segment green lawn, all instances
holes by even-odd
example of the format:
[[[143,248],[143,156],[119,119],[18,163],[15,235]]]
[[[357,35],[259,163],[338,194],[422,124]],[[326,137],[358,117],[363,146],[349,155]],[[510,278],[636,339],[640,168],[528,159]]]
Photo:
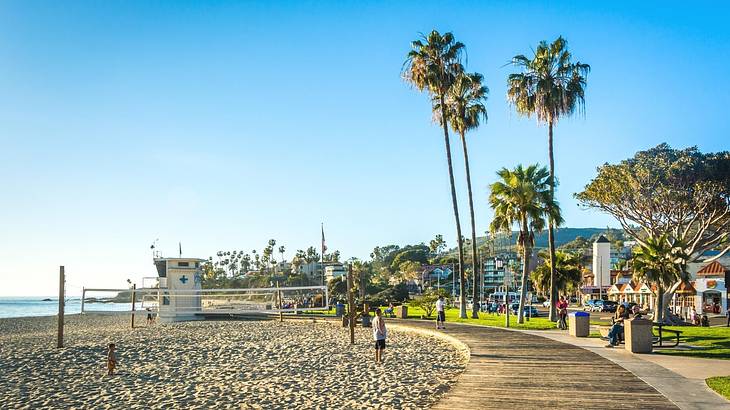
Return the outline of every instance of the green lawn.
[[[726,376],[722,377],[714,377],[706,379],[707,385],[713,390],[727,399],[730,400],[730,376]]]
[[[446,323],[453,322],[500,327],[505,327],[505,316],[480,312],[479,319],[459,319],[459,309],[454,308],[446,310]],[[546,317],[532,318],[528,322],[526,317],[523,324],[517,324],[517,316],[510,314],[510,328],[529,330],[539,330],[556,329],[556,324],[549,321]],[[419,308],[408,306],[408,318],[418,319],[425,315],[425,312]],[[430,317],[425,319],[435,320],[435,312]],[[471,312],[469,310],[466,315],[471,316]]]
[[[680,346],[687,345],[699,347],[699,349],[692,349],[688,350],[678,349],[668,349],[662,348],[658,349],[654,349],[654,352],[664,354],[721,359],[730,360],[730,328],[724,327],[712,327],[712,328],[688,326],[666,328],[681,331],[680,342]]]

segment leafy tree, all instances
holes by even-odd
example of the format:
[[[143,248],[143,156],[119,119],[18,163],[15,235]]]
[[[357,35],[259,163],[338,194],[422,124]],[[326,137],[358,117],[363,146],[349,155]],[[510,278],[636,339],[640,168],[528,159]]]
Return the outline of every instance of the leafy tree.
[[[462,236],[455,186],[446,111],[446,100],[448,91],[452,86],[456,78],[463,70],[461,63],[461,56],[465,47],[462,43],[455,41],[452,33],[446,33],[442,36],[438,31],[434,30],[422,39],[411,42],[412,50],[408,53],[403,72],[404,79],[420,91],[427,91],[431,97],[434,116],[442,127],[444,136],[454,217],[456,225],[457,235],[459,264],[457,269],[462,279],[461,304],[460,318],[466,318],[466,303],[464,286]]]
[[[398,271],[401,281],[406,281],[415,280],[422,271],[420,263],[413,261],[404,261],[399,266]]]
[[[553,126],[561,117],[571,115],[577,110],[584,111],[584,96],[587,76],[591,66],[579,62],[571,63],[572,55],[568,50],[566,40],[560,37],[550,44],[544,41],[539,42],[532,58],[521,55],[514,56],[511,63],[522,71],[508,76],[508,99],[514,106],[518,113],[530,117],[534,115],[539,123],[546,123],[548,127],[548,147],[550,178],[549,182],[551,199],[553,199],[556,182],[554,168],[553,143]],[[557,225],[554,220],[549,220],[548,229],[548,239],[550,255],[550,267],[555,266],[555,243],[553,230]],[[550,310],[550,317],[553,321],[557,319],[554,303]],[[556,287],[552,285],[550,294],[551,300],[556,300]],[[551,269],[551,282],[555,281],[555,271]]]
[[[466,132],[479,128],[481,121],[487,121],[487,111],[484,105],[489,90],[483,83],[483,76],[478,73],[465,73],[461,72],[456,78],[447,95],[446,102],[446,114],[453,131],[459,134],[462,144],[465,166],[471,227],[471,259],[474,284],[478,283],[478,276],[479,270],[477,266],[478,260],[476,232],[471,179],[470,174],[469,159],[466,138]],[[477,286],[473,286],[473,301],[472,318],[478,318],[479,306],[477,302],[479,294]]]
[[[429,289],[419,296],[414,297],[409,303],[410,306],[417,307],[423,309],[426,317],[430,317],[434,313],[436,306],[436,302],[440,296],[445,296],[443,297],[448,298],[447,292],[442,289],[438,292],[432,289]]]
[[[393,272],[397,271],[403,262],[409,261],[418,262],[420,264],[428,264],[429,248],[422,244],[419,245],[409,245],[395,252],[395,254],[390,265]]]
[[[531,165],[526,168],[519,164],[513,171],[503,168],[496,173],[501,179],[491,185],[489,199],[490,205],[494,211],[494,218],[490,226],[490,231],[495,234],[497,231],[510,232],[515,224],[519,226],[519,232],[517,244],[522,251],[523,269],[521,281],[521,291],[518,315],[518,323],[523,323],[529,265],[531,251],[534,244],[534,233],[542,231],[545,226],[545,219],[549,214],[557,225],[563,223],[559,205],[551,198],[548,169],[535,165]]]
[[[557,250],[555,260],[556,264],[555,271],[555,285],[559,293],[566,293],[579,287],[582,280],[581,261],[582,255],[577,253],[571,253]],[[537,255],[546,262],[535,268],[531,274],[533,286],[540,292],[544,294],[550,291],[550,278],[551,270],[549,258],[549,252],[541,251]]]
[[[600,210],[611,215],[619,221],[625,233],[640,245],[646,247],[662,238],[672,247],[681,247],[684,255],[678,267],[683,277],[687,277],[686,264],[701,259],[706,251],[716,249],[720,251],[716,256],[705,260],[710,262],[730,251],[730,153],[724,152],[703,154],[695,147],[680,150],[672,149],[668,144],[662,144],[648,150],[636,153],[633,158],[622,161],[618,164],[606,164],[598,168],[598,175],[576,197],[583,206]],[[667,302],[682,281],[678,280],[666,291],[663,303]]]
[[[429,242],[429,249],[434,256],[437,256],[441,254],[446,247],[446,244],[441,234],[437,234],[434,239]]]

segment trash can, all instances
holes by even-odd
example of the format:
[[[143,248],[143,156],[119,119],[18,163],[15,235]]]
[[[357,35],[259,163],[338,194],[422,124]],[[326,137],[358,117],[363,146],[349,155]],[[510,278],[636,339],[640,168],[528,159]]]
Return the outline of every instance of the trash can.
[[[628,320],[624,320],[624,337],[625,349],[633,353],[651,353],[653,348],[653,332],[652,330],[653,324],[651,320],[640,318],[635,318]]]
[[[403,305],[396,307],[395,313],[397,318],[404,319],[408,318],[407,317],[407,306]]]
[[[340,303],[338,303],[335,307],[335,313],[336,317],[341,317],[344,315],[345,305]]]
[[[586,312],[575,312],[569,314],[569,334],[574,337],[588,337],[590,332],[590,314]]]

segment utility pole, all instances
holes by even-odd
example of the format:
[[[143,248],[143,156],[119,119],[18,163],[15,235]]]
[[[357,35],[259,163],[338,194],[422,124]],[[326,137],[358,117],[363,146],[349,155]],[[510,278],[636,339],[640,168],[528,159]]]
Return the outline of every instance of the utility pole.
[[[60,265],[59,280],[59,288],[58,311],[58,325],[57,344],[57,348],[63,348],[64,328],[65,287],[65,267]]]

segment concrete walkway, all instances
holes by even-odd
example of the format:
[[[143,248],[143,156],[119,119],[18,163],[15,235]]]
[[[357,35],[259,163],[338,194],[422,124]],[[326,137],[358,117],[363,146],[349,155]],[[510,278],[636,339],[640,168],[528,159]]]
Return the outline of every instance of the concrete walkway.
[[[470,350],[470,362],[453,387],[433,408],[438,409],[531,409],[568,408],[591,409],[677,409],[678,407],[651,386],[615,362],[586,349],[530,333],[496,328],[451,323],[443,333],[464,343]],[[434,322],[390,319],[389,322],[403,326],[436,332]],[[715,410],[724,408],[715,406]]]
[[[722,397],[707,387],[704,379],[715,376],[730,376],[730,361],[714,359],[695,358],[657,354],[633,354],[622,348],[605,348],[606,342],[597,338],[576,338],[569,336],[567,332],[557,331],[523,331],[524,333],[547,338],[581,348],[594,353],[619,365],[653,387],[682,409],[712,410],[719,409],[730,409],[730,403]]]

